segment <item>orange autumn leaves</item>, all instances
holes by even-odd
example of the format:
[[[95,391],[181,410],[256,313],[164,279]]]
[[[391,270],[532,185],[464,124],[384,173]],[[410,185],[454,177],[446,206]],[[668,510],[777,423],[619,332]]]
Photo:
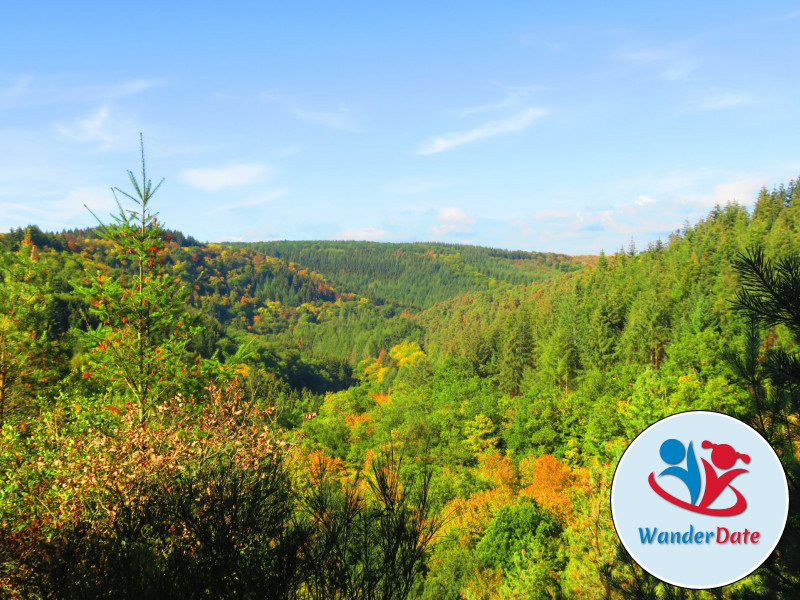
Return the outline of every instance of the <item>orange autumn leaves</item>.
[[[464,546],[476,542],[502,507],[513,503],[520,499],[529,498],[554,515],[566,527],[573,522],[573,496],[586,488],[587,474],[561,461],[549,454],[536,457],[528,456],[515,465],[510,457],[495,451],[489,451],[479,456],[478,476],[490,485],[489,489],[474,493],[468,498],[457,498],[448,503],[444,513],[452,516],[444,533],[456,530],[461,532],[460,538]]]
[[[17,468],[7,472],[14,494],[5,498],[4,519],[0,525],[0,539],[4,540],[6,556],[24,562],[45,551],[52,540],[77,528],[88,527],[99,535],[111,535],[126,515],[143,513],[153,493],[169,494],[179,480],[206,477],[208,485],[198,492],[198,514],[211,509],[215,478],[203,474],[217,464],[223,465],[226,470],[252,474],[254,481],[271,465],[287,459],[289,446],[274,426],[274,407],[254,406],[246,401],[239,382],[235,380],[222,387],[209,383],[205,403],[173,397],[153,408],[155,415],[146,423],[139,422],[135,404],[86,406],[84,412],[79,404],[61,406],[43,417],[35,438],[13,437],[11,428],[0,442],[0,464],[14,462]],[[29,443],[37,443],[38,452],[25,458],[22,450]],[[74,429],[68,438],[63,434]]]
[[[528,457],[521,461],[520,466],[523,484],[527,484],[520,492],[520,496],[531,497],[541,506],[553,513],[562,523],[570,523],[572,516],[572,505],[571,494],[575,493],[585,477],[584,473],[577,473],[568,465],[559,461],[551,455],[547,454],[536,458]]]
[[[583,497],[590,495],[588,471],[568,464],[549,454],[538,456],[530,455],[517,462],[510,457],[493,449],[480,454],[473,474],[488,487],[465,498],[457,498],[448,503],[443,512],[445,516],[445,529],[441,534],[457,542],[469,553],[481,545],[505,509],[516,510],[532,501],[536,503],[541,514],[550,513],[567,539],[576,531],[582,528]],[[499,566],[473,565],[470,573],[462,584],[461,597],[471,600],[496,600],[500,598],[528,598],[532,588],[556,581],[558,575],[541,566],[542,558],[529,548],[523,549],[513,565]],[[455,473],[446,469],[444,476],[456,477]],[[555,592],[551,590],[540,597],[546,597]],[[534,584],[531,577],[538,578]]]

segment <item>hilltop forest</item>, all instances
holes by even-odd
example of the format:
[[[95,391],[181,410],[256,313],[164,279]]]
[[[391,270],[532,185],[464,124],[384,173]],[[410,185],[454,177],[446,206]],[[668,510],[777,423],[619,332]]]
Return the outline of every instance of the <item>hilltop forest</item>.
[[[120,212],[88,228],[47,233],[32,225],[0,235],[0,598],[251,598],[483,600],[557,598],[613,599],[791,597],[800,586],[799,511],[793,505],[783,541],[768,562],[744,580],[712,592],[672,588],[642,571],[619,546],[610,518],[609,488],[616,464],[629,441],[659,418],[689,409],[724,412],[750,423],[772,443],[784,463],[793,496],[798,492],[800,342],[800,183],[760,192],[753,210],[731,203],[642,250],[631,246],[600,256],[572,256],[437,243],[302,242],[205,244],[161,224],[154,215],[163,192],[140,173],[120,195]]]

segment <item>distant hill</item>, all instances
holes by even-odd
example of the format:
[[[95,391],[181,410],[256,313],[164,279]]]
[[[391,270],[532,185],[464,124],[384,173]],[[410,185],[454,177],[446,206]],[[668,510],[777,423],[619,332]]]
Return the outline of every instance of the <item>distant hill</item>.
[[[321,274],[338,290],[358,294],[378,303],[396,302],[409,307],[424,308],[468,292],[491,289],[504,284],[517,285],[550,280],[565,273],[577,271],[591,261],[591,257],[571,257],[563,254],[515,251],[467,245],[436,243],[398,243],[311,241],[276,241],[271,242],[235,245],[262,252],[297,264]]]
[[[643,249],[581,257],[433,243],[289,242],[198,244],[176,232],[162,233],[169,250],[154,265],[181,279],[191,295],[179,318],[198,317],[203,326],[173,369],[214,390],[216,370],[234,372],[244,401],[231,416],[238,418],[261,404],[291,442],[295,474],[326,469],[343,481],[368,481],[371,459],[389,447],[405,458],[403,474],[430,477],[430,496],[446,520],[421,583],[420,600],[531,597],[540,589],[550,598],[670,597],[671,591],[633,571],[618,545],[607,506],[614,469],[625,446],[648,426],[667,415],[690,410],[710,410],[738,417],[771,436],[797,493],[800,407],[796,329],[771,320],[765,328],[734,309],[743,287],[764,290],[742,275],[743,256],[764,256],[759,281],[780,291],[780,308],[796,322],[800,239],[800,184],[761,192],[752,211],[736,203],[715,208],[704,218]],[[82,332],[93,325],[91,306],[121,306],[133,319],[144,302],[128,309],[112,294],[79,295],[73,290],[97,281],[123,285],[131,270],[120,247],[87,229],[53,234],[31,228],[0,236],[0,342],[14,350],[0,353],[0,377],[16,368],[16,383],[0,391],[14,401],[13,425],[2,432],[18,449],[0,454],[10,478],[0,488],[0,516],[0,534],[29,520],[31,489],[64,493],[55,474],[65,452],[90,446],[76,443],[102,419],[115,419],[130,396],[124,388],[114,398],[90,361],[118,339],[108,335],[91,347]],[[791,597],[798,584],[799,515],[794,504],[775,562],[718,596],[725,599]],[[187,391],[173,423],[182,428],[187,411],[207,408],[204,395]],[[92,489],[85,474],[99,459],[87,454],[87,463],[76,463],[76,490]],[[185,431],[187,441],[205,438],[206,420]],[[128,367],[130,354],[114,356],[116,364]],[[205,375],[198,365],[214,362],[214,370]],[[511,540],[524,551],[505,552]],[[233,460],[225,465],[226,474],[238,468]],[[196,490],[226,488],[204,483]]]
[[[350,381],[342,362],[352,365],[408,338],[421,338],[422,331],[414,316],[424,310],[471,293],[512,288],[538,282],[551,281],[582,269],[593,257],[575,258],[560,254],[517,251],[439,243],[394,243],[311,241],[204,244],[178,231],[167,230],[170,241],[165,267],[192,287],[190,304],[204,315],[206,329],[194,345],[207,357],[216,352],[231,353],[244,343],[255,350],[255,361],[296,387],[318,390],[337,389]],[[38,251],[57,262],[60,296],[53,304],[53,321],[61,331],[82,322],[84,307],[71,295],[69,281],[99,272],[115,275],[120,267],[113,247],[99,236],[97,228],[75,229],[58,233],[44,232],[34,225],[0,234],[0,247],[15,252],[27,235]]]

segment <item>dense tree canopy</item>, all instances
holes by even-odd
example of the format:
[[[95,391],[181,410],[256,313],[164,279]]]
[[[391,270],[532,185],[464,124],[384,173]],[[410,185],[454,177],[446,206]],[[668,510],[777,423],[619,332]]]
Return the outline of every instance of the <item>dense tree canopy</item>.
[[[580,258],[432,243],[300,242],[206,244],[162,227],[149,211],[153,188],[144,174],[131,178],[133,209],[123,208],[110,226],[51,234],[32,227],[0,235],[0,588],[8,595],[44,597],[138,597],[423,598],[767,598],[796,588],[798,520],[794,510],[780,551],[763,569],[718,593],[678,591],[649,577],[617,550],[607,502],[612,471],[626,444],[656,419],[687,409],[717,410],[744,419],[762,432],[780,454],[794,487],[797,479],[798,433],[800,190],[796,182],[759,195],[753,212],[732,203],[643,250]]]

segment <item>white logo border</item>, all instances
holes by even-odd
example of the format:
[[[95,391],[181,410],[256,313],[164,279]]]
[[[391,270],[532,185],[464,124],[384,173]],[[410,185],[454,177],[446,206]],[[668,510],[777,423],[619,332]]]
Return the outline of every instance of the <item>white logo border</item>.
[[[627,446],[615,468],[614,474],[609,494],[612,522],[618,539],[632,560],[644,570],[659,580],[670,585],[687,589],[703,590],[720,588],[734,583],[752,574],[770,558],[781,539],[787,523],[790,499],[787,479],[785,469],[773,447],[761,434],[748,424],[727,414],[714,411],[702,410],[689,410],[670,415],[652,423],[638,434]],[[774,458],[778,464],[783,475],[783,482],[785,494],[785,504],[786,508],[782,525],[780,529],[781,533],[776,539],[773,545],[762,561],[747,572],[730,581],[712,586],[696,586],[683,584],[666,579],[650,570],[639,562],[629,547],[620,535],[617,525],[617,518],[614,505],[614,488],[620,467],[637,439],[653,427],[670,419],[692,413],[707,414],[724,417],[744,426],[749,429],[765,443],[770,449]]]

